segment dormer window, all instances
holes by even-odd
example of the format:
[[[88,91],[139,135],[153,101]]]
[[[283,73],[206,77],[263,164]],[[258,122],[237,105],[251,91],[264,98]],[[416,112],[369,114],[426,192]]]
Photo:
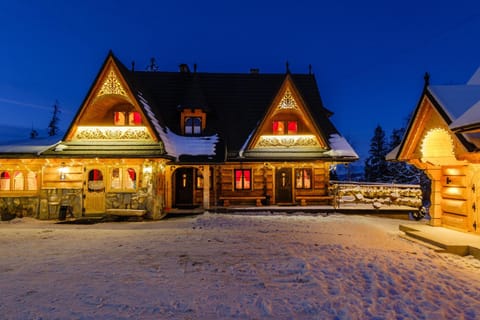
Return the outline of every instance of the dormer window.
[[[200,117],[186,117],[185,120],[185,125],[184,129],[185,135],[200,135],[202,131],[202,121]]]
[[[273,122],[273,134],[278,135],[282,135],[291,134],[289,135],[297,134],[298,130],[298,125],[297,121],[290,121],[292,120],[286,121],[280,121],[276,120],[274,121]]]
[[[183,109],[181,112],[181,118],[180,116],[182,134],[187,135],[200,135],[204,132],[206,124],[206,114],[203,110],[199,109]]]
[[[129,112],[118,111],[114,112],[114,125],[117,126],[123,126],[127,125],[132,126],[138,126],[142,124],[141,116],[139,112]]]

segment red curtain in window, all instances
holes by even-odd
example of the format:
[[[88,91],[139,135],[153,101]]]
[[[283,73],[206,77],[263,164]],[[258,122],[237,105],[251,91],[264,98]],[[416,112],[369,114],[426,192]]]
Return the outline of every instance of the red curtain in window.
[[[284,122],[282,121],[273,121],[273,134],[283,134],[285,133]]]
[[[244,178],[244,189],[250,189],[251,179],[251,175],[250,170],[243,170]]]
[[[141,123],[141,116],[139,112],[133,112],[133,124],[136,125],[140,125]]]
[[[297,132],[297,121],[288,121],[288,134],[296,134]]]

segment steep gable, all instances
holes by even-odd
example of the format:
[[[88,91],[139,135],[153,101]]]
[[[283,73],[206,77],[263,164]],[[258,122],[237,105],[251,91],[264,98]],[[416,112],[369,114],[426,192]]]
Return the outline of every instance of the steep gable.
[[[141,96],[132,85],[130,81],[130,73],[114,55],[110,52],[91,87],[84,101],[73,120],[63,140],[58,144],[42,153],[44,155],[54,155],[78,157],[92,155],[100,157],[121,157],[125,156],[142,157],[159,157],[167,156],[165,150],[163,141],[158,137],[160,128],[156,116],[145,107]]]
[[[158,141],[157,136],[150,124],[145,111],[142,106],[138,103],[137,98],[133,91],[130,87],[121,71],[121,67],[112,54],[109,54],[103,67],[99,74],[82,106],[73,121],[64,139],[67,142],[71,141],[94,140],[135,140]]]
[[[455,134],[448,128],[452,120],[450,114],[436,99],[434,95],[426,88],[415,111],[401,144],[397,152],[396,159],[403,161],[410,161],[437,164],[456,162],[456,156],[467,152],[465,145],[465,141],[462,137]]]
[[[325,151],[328,147],[327,141],[322,133],[316,125],[303,99],[294,84],[291,77],[287,74],[285,80],[257,129],[256,129],[245,150],[247,154],[254,155],[255,152],[269,152],[278,153],[300,151]],[[292,152],[290,156],[296,156]]]

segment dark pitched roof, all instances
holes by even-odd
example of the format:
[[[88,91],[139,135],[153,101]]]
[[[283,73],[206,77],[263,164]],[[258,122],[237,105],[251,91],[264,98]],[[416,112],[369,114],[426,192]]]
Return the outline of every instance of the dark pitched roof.
[[[260,74],[214,73],[158,72],[138,72],[128,72],[123,76],[128,76],[133,87],[142,94],[148,102],[150,107],[162,123],[175,133],[180,135],[179,106],[198,105],[207,106],[208,119],[206,125],[205,135],[210,135],[218,133],[226,145],[229,154],[238,152],[246,142],[249,136],[263,118],[268,108],[273,101],[285,79],[286,74]],[[319,93],[314,75],[291,74],[292,79],[306,104],[309,111],[326,139],[333,134],[339,134],[328,118],[332,113],[324,107]]]

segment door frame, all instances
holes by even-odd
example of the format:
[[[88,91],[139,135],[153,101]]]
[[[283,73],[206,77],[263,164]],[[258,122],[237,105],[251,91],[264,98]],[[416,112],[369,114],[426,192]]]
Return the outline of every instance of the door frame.
[[[293,168],[289,167],[278,167],[280,168],[275,168],[275,183],[274,187],[275,193],[275,203],[278,204],[294,204],[294,200],[293,179]],[[280,199],[278,189],[279,191],[279,183],[280,185],[281,181],[279,181],[278,176],[281,172],[282,171],[288,172],[289,177],[289,181],[286,182],[290,185],[290,192],[289,199]]]
[[[106,194],[107,174],[106,167],[102,165],[97,166],[90,165],[85,167],[84,185],[83,192],[83,209],[85,215],[89,215],[101,213],[105,213],[106,207]],[[99,170],[102,174],[103,180],[103,191],[95,192],[89,190],[89,173],[93,170]],[[87,211],[89,210],[88,202],[89,204],[89,197],[92,203],[96,203],[91,211]]]

